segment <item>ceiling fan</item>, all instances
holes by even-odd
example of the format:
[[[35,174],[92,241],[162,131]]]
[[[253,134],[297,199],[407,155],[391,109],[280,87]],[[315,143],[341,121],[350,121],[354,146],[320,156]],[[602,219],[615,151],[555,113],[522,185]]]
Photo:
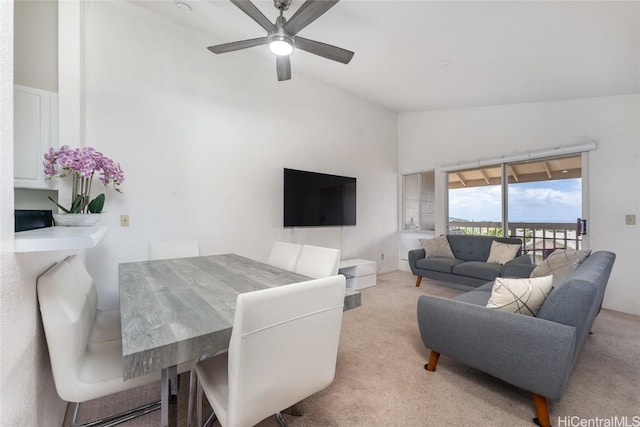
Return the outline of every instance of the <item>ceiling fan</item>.
[[[275,22],[271,23],[257,7],[249,0],[229,0],[268,32],[268,36],[207,47],[211,52],[219,54],[243,49],[261,45],[268,44],[272,53],[276,54],[276,62],[277,76],[279,81],[291,79],[291,68],[289,55],[293,52],[294,47],[322,57],[346,64],[350,62],[355,53],[332,45],[308,39],[298,36],[297,33],[321,16],[340,0],[306,0],[288,20],[283,16],[283,12],[289,9],[292,0],[274,0],[274,5],[280,13]]]

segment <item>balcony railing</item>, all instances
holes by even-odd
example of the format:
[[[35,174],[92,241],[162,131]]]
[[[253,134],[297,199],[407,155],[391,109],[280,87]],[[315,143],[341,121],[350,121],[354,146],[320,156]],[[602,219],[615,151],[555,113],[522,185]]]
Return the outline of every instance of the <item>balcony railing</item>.
[[[531,223],[515,222],[508,224],[508,232],[507,237],[516,237],[521,239],[523,243],[523,253],[530,255],[536,264],[544,259],[556,249],[582,249],[582,236],[577,232],[577,223]],[[449,224],[449,234],[487,235],[498,236],[504,236],[501,222],[450,222]]]

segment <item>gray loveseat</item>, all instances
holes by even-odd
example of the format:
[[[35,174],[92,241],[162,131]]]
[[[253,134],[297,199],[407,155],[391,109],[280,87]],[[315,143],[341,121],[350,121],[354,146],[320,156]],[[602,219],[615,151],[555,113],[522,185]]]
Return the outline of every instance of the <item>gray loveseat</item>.
[[[425,249],[417,249],[409,251],[408,255],[411,271],[417,277],[415,286],[419,286],[423,277],[449,282],[455,284],[457,288],[465,289],[473,289],[495,279],[497,277],[528,277],[535,266],[528,255],[521,255],[521,250],[516,254],[516,258],[504,264],[487,263],[493,240],[503,243],[522,245],[522,241],[517,238],[505,238],[489,236],[469,235],[445,235],[448,241],[455,259],[438,257],[426,257]]]
[[[420,333],[425,346],[431,350],[427,370],[434,371],[441,353],[532,393],[537,415],[536,422],[545,427],[550,426],[547,399],[560,400],[570,375],[580,355],[593,323],[601,307],[606,287],[615,258],[615,253],[600,251],[592,254],[582,262],[579,267],[561,280],[549,294],[538,311],[537,318],[485,307],[491,295],[492,283],[488,283],[474,290],[449,299],[425,295],[420,296],[417,306],[417,316]]]

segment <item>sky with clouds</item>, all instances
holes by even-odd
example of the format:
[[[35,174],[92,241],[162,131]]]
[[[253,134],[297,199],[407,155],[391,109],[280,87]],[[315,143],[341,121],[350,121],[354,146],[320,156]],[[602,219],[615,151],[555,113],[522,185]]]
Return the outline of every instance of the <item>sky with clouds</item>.
[[[582,200],[581,179],[570,179],[510,184],[508,188],[509,208],[509,222],[575,222],[577,218],[581,217],[581,206]],[[464,219],[471,221],[501,221],[501,186],[482,186],[449,190],[449,217]]]

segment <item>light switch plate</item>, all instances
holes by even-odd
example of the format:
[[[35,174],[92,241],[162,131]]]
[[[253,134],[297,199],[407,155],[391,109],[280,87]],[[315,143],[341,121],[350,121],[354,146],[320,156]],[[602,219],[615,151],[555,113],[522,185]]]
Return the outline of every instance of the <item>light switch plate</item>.
[[[625,217],[625,225],[636,225],[636,215],[634,214],[626,214]]]

